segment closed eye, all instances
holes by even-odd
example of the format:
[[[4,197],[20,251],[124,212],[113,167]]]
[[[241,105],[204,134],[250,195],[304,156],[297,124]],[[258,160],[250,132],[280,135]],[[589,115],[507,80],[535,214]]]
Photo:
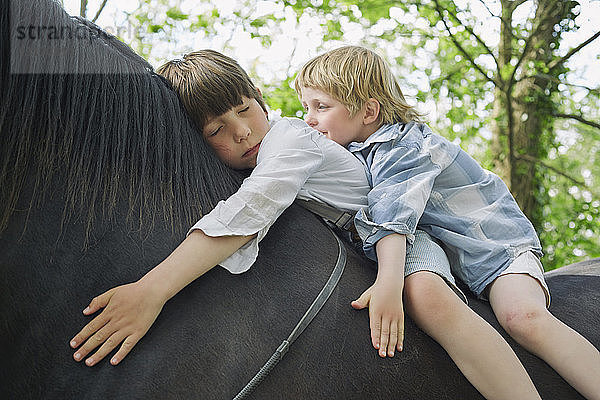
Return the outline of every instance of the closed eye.
[[[239,113],[241,113],[245,112],[249,110],[250,106],[246,106],[246,107],[239,111]]]
[[[218,128],[211,133],[208,134],[209,138],[210,137],[216,136],[219,132],[221,130],[222,126],[219,126]]]

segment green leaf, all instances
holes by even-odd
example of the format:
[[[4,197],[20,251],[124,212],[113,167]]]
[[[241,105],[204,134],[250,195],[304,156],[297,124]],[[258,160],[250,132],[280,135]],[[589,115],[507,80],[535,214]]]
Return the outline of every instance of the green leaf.
[[[167,18],[168,17],[174,20],[179,21],[188,19],[188,15],[182,12],[179,8],[175,7],[173,7],[166,11]]]
[[[160,25],[152,24],[148,26],[148,32],[153,33],[157,33],[165,29],[163,25]]]

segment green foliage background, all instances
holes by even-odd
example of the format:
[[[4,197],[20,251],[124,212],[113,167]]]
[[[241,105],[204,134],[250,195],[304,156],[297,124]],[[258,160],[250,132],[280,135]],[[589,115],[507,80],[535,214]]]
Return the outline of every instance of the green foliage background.
[[[480,25],[468,2],[461,10],[453,1],[444,0],[396,2],[381,0],[304,0],[270,1],[274,11],[256,15],[257,1],[238,1],[227,14],[220,11],[218,0],[199,0],[191,10],[183,12],[182,1],[164,0],[140,0],[139,7],[128,15],[128,20],[134,27],[135,37],[123,40],[155,65],[165,62],[165,55],[156,56],[157,44],[175,45],[188,32],[203,32],[203,38],[217,40],[228,30],[241,29],[266,49],[272,47],[280,35],[294,35],[289,29],[290,19],[298,25],[315,20],[322,41],[313,44],[312,55],[348,43],[363,45],[377,50],[390,62],[402,86],[416,104],[434,104],[437,112],[428,122],[438,132],[461,146],[487,168],[493,170],[490,127],[493,122],[492,110],[494,85],[464,57],[456,42],[476,60],[489,61],[491,52],[497,55],[499,49],[485,45],[473,34],[489,28]],[[598,152],[600,145],[600,128],[569,118],[559,118],[555,114],[576,115],[588,121],[599,121],[599,89],[570,85],[566,82],[570,72],[565,66],[560,72],[553,91],[525,100],[547,109],[541,155],[536,166],[542,184],[533,188],[539,203],[537,229],[545,251],[544,264],[547,270],[600,255],[600,200],[598,180],[600,175]],[[280,79],[266,79],[259,71],[262,62],[258,56],[252,63],[244,65],[262,91],[270,107],[288,116],[302,116],[302,108],[292,87],[298,61],[293,65],[292,60]],[[557,28],[553,42],[546,45],[554,52],[560,44],[561,33],[576,30],[574,15],[567,15]],[[532,27],[530,19],[513,24],[514,46],[522,48]],[[218,50],[235,57],[232,41],[220,40]],[[444,27],[440,15],[453,24],[453,42]],[[547,65],[527,65],[530,70],[541,74],[548,73]],[[498,73],[507,78],[512,72],[510,65]],[[349,41],[350,30],[361,32],[358,41],[355,33]],[[193,42],[184,51],[194,50]],[[524,6],[535,7],[530,0]],[[486,70],[485,75],[493,74],[493,70]]]

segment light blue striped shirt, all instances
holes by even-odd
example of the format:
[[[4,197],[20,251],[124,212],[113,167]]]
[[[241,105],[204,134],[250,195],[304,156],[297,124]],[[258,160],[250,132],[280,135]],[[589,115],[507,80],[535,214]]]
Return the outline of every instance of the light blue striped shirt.
[[[406,124],[384,125],[363,143],[351,142],[348,148],[367,168],[369,182],[372,188],[368,195],[368,208],[360,209],[355,218],[355,225],[363,241],[365,253],[372,259],[376,259],[375,244],[381,238],[393,232],[408,235],[408,240],[418,227],[441,241],[448,255],[453,273],[466,283],[474,293],[479,294],[521,253],[531,250],[538,256],[542,255],[541,245],[532,225],[520,209],[504,183],[498,176],[484,169],[460,147],[433,133],[427,125],[413,122]]]

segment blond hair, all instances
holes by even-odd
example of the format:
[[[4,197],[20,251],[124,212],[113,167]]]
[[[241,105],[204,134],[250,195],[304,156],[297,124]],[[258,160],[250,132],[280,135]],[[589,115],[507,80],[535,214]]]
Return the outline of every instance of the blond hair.
[[[254,98],[266,112],[266,107],[260,93],[247,74],[235,60],[214,50],[200,50],[186,54],[182,58],[169,61],[158,68],[157,73],[167,79],[180,98],[184,107],[198,129],[202,130],[208,119],[222,115],[243,102],[242,97]]]
[[[330,51],[316,57],[305,64],[297,75],[295,82],[295,90],[301,95],[302,87],[313,88],[325,92],[344,105],[353,117],[371,97],[380,103],[378,122],[383,124],[406,123],[412,121],[420,121],[422,115],[412,106],[407,103],[398,83],[392,73],[390,68],[382,58],[371,50],[357,46],[345,46]]]

